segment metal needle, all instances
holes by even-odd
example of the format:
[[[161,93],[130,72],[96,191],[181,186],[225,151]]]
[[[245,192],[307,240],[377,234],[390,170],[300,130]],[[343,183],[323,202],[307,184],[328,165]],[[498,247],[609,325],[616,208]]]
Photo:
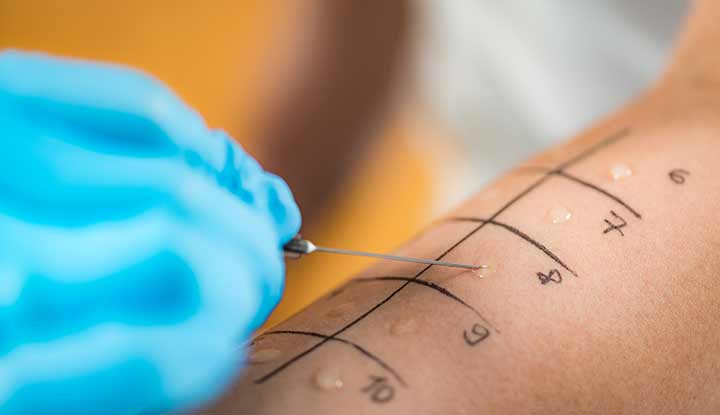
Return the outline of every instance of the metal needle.
[[[370,257],[398,261],[450,267],[474,270],[489,267],[486,265],[472,265],[455,263],[444,261],[415,258],[384,254],[334,248],[318,246],[307,240],[299,238],[294,238],[284,246],[284,250],[289,257],[299,258],[298,257],[316,252],[320,252],[345,255]]]

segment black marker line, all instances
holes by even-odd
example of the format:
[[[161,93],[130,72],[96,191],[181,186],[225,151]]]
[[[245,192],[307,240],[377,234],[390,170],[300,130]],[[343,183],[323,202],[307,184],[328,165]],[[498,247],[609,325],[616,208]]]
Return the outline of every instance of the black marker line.
[[[448,221],[465,221],[486,223],[503,228],[518,236],[529,243],[549,257],[559,265],[568,271],[573,275],[577,277],[577,273],[567,265],[556,255],[552,251],[542,244],[528,235],[516,228],[508,224],[489,219],[476,218],[472,217],[453,217],[448,219]]]
[[[382,276],[378,277],[360,278],[349,281],[348,284],[379,281],[405,281],[430,288],[448,297],[474,312],[481,320],[491,327],[494,331],[499,332],[488,319],[483,316],[478,310],[447,289],[430,281],[417,278],[394,276]]]
[[[402,285],[393,291],[377,304],[326,338],[291,358],[268,373],[255,381],[255,383],[263,383],[277,374],[297,361],[320,347],[331,339],[345,331],[364,319],[380,307],[389,301],[411,282],[406,280]],[[546,181],[550,176],[546,175],[537,180],[522,192],[509,201],[494,214],[493,218],[499,215],[523,197]],[[481,229],[487,224],[482,222],[471,231],[436,258],[436,260],[440,260],[459,245]],[[428,264],[411,279],[417,279],[429,269],[433,266]]]
[[[569,174],[564,171],[560,170],[552,170],[551,174],[567,179],[581,185],[589,188],[598,192],[611,199],[623,207],[627,210],[637,218],[640,219],[642,218],[641,214],[634,209],[619,197],[594,184],[591,183],[577,177]]]
[[[294,363],[315,350],[321,346],[356,324],[387,302],[402,289],[406,285],[410,282],[406,282],[401,286],[396,289],[384,299],[355,319],[309,348],[291,358],[265,375],[255,380],[257,384],[263,383]],[[429,268],[432,265],[428,265],[425,269]]]
[[[597,192],[611,199],[618,204],[623,207],[634,216],[639,219],[642,219],[642,215],[623,200],[620,197],[613,194],[599,186],[582,179],[563,170],[540,166],[524,166],[517,169],[519,170],[544,172],[547,174],[561,177],[567,179]]]
[[[390,300],[407,286],[411,282],[405,281],[402,285],[393,291],[378,303],[349,323],[337,330],[329,336],[291,358],[268,373],[254,382],[256,383],[263,383],[304,357],[316,350],[331,339],[347,330],[365,318]],[[559,165],[556,169],[563,169],[568,167],[573,164],[580,162],[600,149],[617,141],[628,136],[630,129],[626,128],[584,150],[573,158]],[[551,177],[551,173],[547,173],[531,184],[524,190],[514,197],[493,214],[488,220],[493,220],[522,198],[545,182]],[[481,223],[448,249],[435,259],[440,260],[459,245],[486,226],[486,223]],[[412,278],[417,279],[429,269],[433,266],[428,264]]]
[[[353,347],[359,352],[376,363],[389,373],[391,373],[402,386],[407,387],[407,384],[397,371],[395,370],[380,358],[361,346],[353,342],[346,339],[324,335],[320,333],[306,331],[284,330],[276,330],[263,333],[260,337],[271,335],[286,334],[307,336],[325,339],[329,341],[336,341]]]
[[[564,178],[591,189],[611,199],[623,207],[636,217],[636,218],[641,219],[642,217],[640,213],[625,202],[621,198],[598,186],[574,175],[570,174],[563,170],[555,169],[539,166],[523,166],[517,170],[524,171],[533,171],[544,172],[547,174],[558,176]]]

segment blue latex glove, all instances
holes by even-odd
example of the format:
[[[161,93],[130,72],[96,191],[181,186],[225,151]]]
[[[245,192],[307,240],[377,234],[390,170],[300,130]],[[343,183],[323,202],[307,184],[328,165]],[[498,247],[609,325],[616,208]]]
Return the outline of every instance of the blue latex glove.
[[[221,392],[243,363],[241,341],[266,318],[281,296],[284,274],[281,246],[299,230],[300,215],[285,182],[265,171],[224,133],[207,129],[201,118],[159,82],[139,72],[122,67],[51,58],[43,55],[7,51],[0,54],[0,411],[25,413],[32,410],[124,412],[168,410],[197,406]]]

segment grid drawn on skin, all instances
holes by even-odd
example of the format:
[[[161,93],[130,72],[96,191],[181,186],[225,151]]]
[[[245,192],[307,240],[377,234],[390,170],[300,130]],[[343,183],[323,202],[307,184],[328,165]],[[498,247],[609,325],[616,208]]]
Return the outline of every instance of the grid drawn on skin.
[[[395,369],[381,358],[358,344],[352,341],[338,337],[332,338],[328,335],[312,331],[288,330],[271,330],[260,335],[253,340],[251,344],[261,338],[274,335],[286,334],[320,338],[341,343],[352,347],[365,357],[377,364],[384,370],[393,376],[403,387],[407,387],[407,383]],[[477,309],[463,300],[451,291],[434,283],[420,279],[413,279],[409,277],[384,276],[382,277],[372,277],[356,279],[349,283],[356,283],[386,281],[407,281],[435,291],[470,310],[479,317],[495,331],[499,332]]]
[[[561,163],[555,169],[549,169],[538,179],[532,183],[503,205],[490,216],[453,244],[435,259],[441,260],[460,245],[493,221],[513,205],[556,175],[561,175],[565,169],[589,157],[598,151],[628,136],[630,132],[630,128],[625,128],[598,142],[569,159]],[[342,327],[312,346],[297,354],[266,374],[254,380],[255,384],[262,384],[295,363],[363,320],[390,300],[415,280],[419,279],[433,265],[428,265],[413,276],[410,280],[405,282],[372,307]]]
[[[268,331],[258,337],[262,337],[285,334],[306,336],[326,339],[344,344],[352,347],[364,356],[368,358],[377,364],[383,369],[392,375],[402,386],[407,387],[407,384],[397,371],[388,364],[385,361],[358,344],[352,341],[338,337],[331,338],[325,334],[309,331],[285,330]]]

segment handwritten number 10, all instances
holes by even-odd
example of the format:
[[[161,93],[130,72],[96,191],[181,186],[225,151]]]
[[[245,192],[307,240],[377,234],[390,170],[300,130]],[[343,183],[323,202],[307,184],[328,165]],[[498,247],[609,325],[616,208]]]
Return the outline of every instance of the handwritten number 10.
[[[387,403],[393,399],[395,392],[393,387],[387,382],[387,378],[380,376],[370,376],[371,383],[362,389],[361,391],[370,395],[371,402],[380,403]]]

